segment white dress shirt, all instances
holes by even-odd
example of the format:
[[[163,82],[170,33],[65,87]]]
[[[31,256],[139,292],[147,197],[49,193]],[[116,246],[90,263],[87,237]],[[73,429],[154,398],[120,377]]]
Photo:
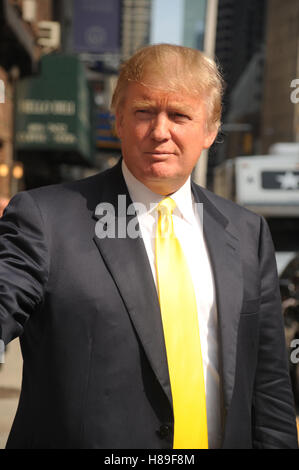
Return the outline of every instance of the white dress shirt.
[[[221,408],[219,374],[218,339],[218,326],[214,282],[208,253],[203,235],[202,224],[202,218],[193,199],[190,178],[186,182],[178,191],[171,195],[176,204],[173,214],[174,231],[183,249],[190,271],[194,285],[197,304],[199,328],[200,334],[205,381],[209,448],[219,448],[221,443]],[[122,171],[131,198],[136,210],[140,229],[156,286],[155,245],[155,237],[157,220],[158,216],[156,206],[164,198],[153,192],[133,176],[122,160]]]

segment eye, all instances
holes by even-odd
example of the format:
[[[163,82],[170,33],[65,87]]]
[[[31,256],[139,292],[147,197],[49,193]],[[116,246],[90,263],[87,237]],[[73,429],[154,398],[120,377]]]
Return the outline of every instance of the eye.
[[[171,114],[171,118],[176,121],[180,122],[184,122],[190,120],[190,117],[188,115],[181,113],[175,112]]]
[[[147,119],[151,117],[153,113],[152,112],[151,110],[145,109],[139,109],[135,111],[136,118],[137,117],[141,119]]]

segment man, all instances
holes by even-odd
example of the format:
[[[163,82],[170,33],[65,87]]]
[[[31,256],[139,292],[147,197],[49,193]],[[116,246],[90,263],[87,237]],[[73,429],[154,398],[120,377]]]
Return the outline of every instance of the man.
[[[19,406],[8,442],[7,448],[166,448],[296,448],[297,442],[294,409],[288,373],[280,300],[272,242],[265,221],[260,217],[191,183],[190,175],[203,149],[209,147],[217,136],[220,120],[222,83],[215,64],[198,51],[169,45],[148,46],[137,53],[123,66],[113,99],[117,130],[122,143],[122,158],[117,166],[101,174],[78,182],[20,193],[11,201],[0,224],[1,337],[6,343],[20,334],[24,365],[22,389]]]

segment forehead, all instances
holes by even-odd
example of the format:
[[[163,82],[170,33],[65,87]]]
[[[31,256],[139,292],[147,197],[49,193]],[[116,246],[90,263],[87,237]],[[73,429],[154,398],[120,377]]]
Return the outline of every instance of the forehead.
[[[131,107],[138,106],[170,107],[194,110],[195,111],[202,107],[202,100],[198,95],[186,93],[185,91],[181,90],[175,91],[177,92],[167,90],[167,86],[163,86],[163,84],[144,85],[136,82],[132,82],[127,85],[125,103]]]

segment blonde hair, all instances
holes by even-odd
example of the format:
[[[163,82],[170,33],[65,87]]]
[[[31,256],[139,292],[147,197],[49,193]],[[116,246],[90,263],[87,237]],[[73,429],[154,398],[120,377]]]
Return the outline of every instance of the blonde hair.
[[[200,51],[186,47],[168,44],[158,44],[144,47],[138,51],[127,61],[122,65],[115,90],[112,98],[111,109],[116,113],[124,103],[127,84],[133,81],[144,85],[148,87],[153,87],[152,79],[153,75],[158,81],[162,79],[163,87],[163,91],[176,93],[183,92],[192,95],[197,95],[205,101],[207,107],[208,121],[207,125],[211,129],[219,128],[221,122],[222,100],[224,83],[220,72],[215,62]]]

